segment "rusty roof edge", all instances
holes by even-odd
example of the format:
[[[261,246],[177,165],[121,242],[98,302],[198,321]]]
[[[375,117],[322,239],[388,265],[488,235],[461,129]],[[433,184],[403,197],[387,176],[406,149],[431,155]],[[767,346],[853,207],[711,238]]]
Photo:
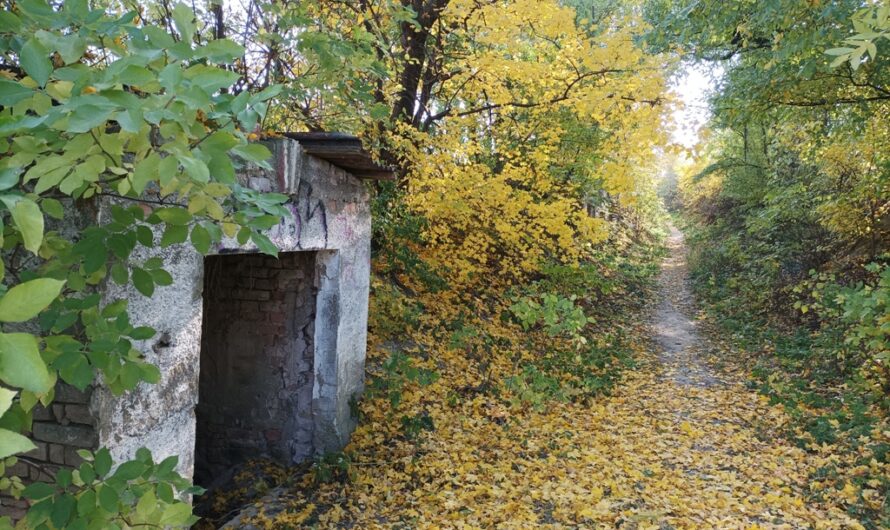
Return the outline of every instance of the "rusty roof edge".
[[[320,158],[362,179],[391,180],[395,178],[395,173],[394,169],[382,165],[376,162],[370,152],[365,149],[358,137],[344,133],[334,132],[290,132],[282,135],[298,142],[307,154]]]

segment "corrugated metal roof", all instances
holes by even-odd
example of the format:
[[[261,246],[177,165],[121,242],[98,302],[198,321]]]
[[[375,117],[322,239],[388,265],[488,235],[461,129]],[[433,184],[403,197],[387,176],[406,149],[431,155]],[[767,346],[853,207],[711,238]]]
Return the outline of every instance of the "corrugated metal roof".
[[[383,180],[390,180],[395,178],[394,170],[378,164],[363,146],[359,138],[348,134],[325,132],[300,132],[298,133],[286,133],[285,136],[297,141],[301,146],[303,152],[322,159],[360,178]]]

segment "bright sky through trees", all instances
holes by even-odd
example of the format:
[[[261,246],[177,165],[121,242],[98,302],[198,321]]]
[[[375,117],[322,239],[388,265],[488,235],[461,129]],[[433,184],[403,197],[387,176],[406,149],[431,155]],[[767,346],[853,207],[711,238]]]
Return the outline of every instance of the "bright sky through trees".
[[[707,122],[710,116],[710,112],[708,108],[708,98],[716,87],[720,74],[720,70],[698,63],[686,63],[672,81],[672,88],[678,103],[671,115],[671,136],[673,141],[687,148],[691,148],[699,142],[701,129]]]

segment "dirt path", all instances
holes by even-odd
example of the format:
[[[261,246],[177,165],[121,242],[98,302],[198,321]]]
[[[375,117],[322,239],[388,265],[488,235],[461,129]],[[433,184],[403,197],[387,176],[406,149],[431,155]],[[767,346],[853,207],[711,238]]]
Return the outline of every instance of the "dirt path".
[[[720,383],[720,381],[703,361],[700,352],[702,343],[691,316],[694,310],[692,294],[688,282],[688,273],[686,265],[686,251],[683,234],[672,224],[668,241],[669,257],[664,261],[658,282],[660,302],[656,309],[652,326],[652,332],[660,350],[659,357],[667,376],[677,385],[707,387]]]
[[[686,249],[682,233],[672,225],[668,243],[670,254],[665,260],[658,282],[659,301],[649,326],[658,350],[648,368],[631,377],[621,394],[606,401],[604,413],[607,433],[596,433],[592,436],[614,444],[604,459],[610,463],[612,475],[637,471],[642,475],[632,486],[638,495],[622,508],[632,507],[633,515],[618,519],[618,528],[750,528],[856,528],[856,524],[836,508],[815,507],[807,492],[810,474],[822,463],[772,434],[786,419],[782,410],[766,406],[765,399],[745,388],[743,379],[719,373],[706,363],[707,337],[700,334],[693,316],[695,311],[686,264]],[[609,503],[613,511],[621,504]]]

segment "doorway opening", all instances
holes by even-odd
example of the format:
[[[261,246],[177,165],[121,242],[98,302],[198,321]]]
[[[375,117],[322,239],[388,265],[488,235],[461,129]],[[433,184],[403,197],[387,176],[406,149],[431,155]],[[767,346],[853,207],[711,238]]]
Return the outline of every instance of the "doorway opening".
[[[280,253],[279,258],[255,254],[231,254],[206,257],[204,265],[203,313],[198,402],[196,410],[195,483],[210,486],[236,466],[250,459],[267,458],[286,464],[307,459],[313,452],[314,421],[312,407],[314,378],[316,302],[318,287],[316,271],[317,252]]]

